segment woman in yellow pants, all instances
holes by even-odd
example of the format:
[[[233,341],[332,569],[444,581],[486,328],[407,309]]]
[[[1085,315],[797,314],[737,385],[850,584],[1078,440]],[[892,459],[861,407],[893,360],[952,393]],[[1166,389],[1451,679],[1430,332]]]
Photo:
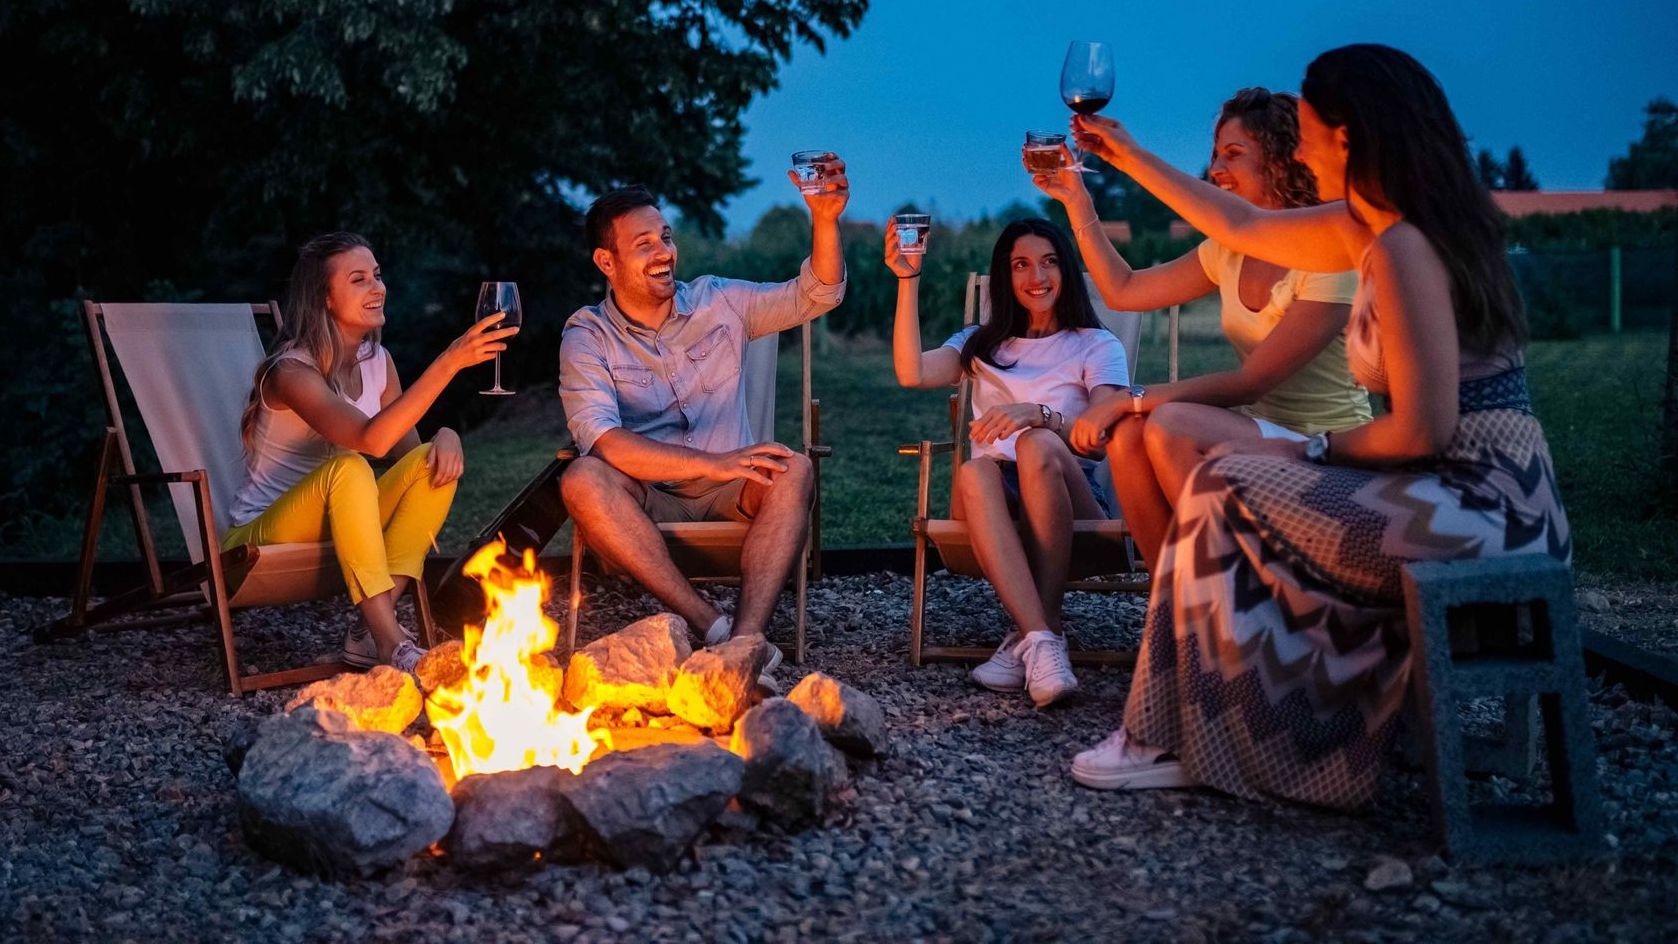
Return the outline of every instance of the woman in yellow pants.
[[[314,238],[302,247],[289,283],[283,329],[256,376],[242,422],[247,477],[235,497],[224,549],[249,544],[332,541],[360,624],[345,636],[344,659],[364,667],[380,661],[410,671],[423,654],[397,622],[394,602],[412,580],[421,579],[424,557],[446,516],[465,462],[457,433],[442,427],[428,444],[421,444],[414,426],[458,371],[494,357],[517,328],[492,328],[498,318],[480,320],[434,360],[409,389],[404,390],[388,353],[380,344],[386,292],[379,266],[366,240],[352,233],[336,233]],[[394,451],[403,457],[377,478],[365,456],[382,457]]]

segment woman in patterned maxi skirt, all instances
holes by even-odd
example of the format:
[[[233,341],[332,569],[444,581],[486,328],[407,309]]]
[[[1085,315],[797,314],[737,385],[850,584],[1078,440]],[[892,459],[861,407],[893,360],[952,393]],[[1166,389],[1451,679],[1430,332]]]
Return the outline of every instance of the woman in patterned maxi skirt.
[[[1364,426],[1299,444],[1276,441],[1232,443],[1213,451],[1184,487],[1154,575],[1152,596],[1122,729],[1072,763],[1075,780],[1100,789],[1206,785],[1248,798],[1269,796],[1339,808],[1358,808],[1373,797],[1384,751],[1404,697],[1410,669],[1400,576],[1404,563],[1542,552],[1569,562],[1572,548],[1547,446],[1530,407],[1523,366],[1525,319],[1504,254],[1501,220],[1469,167],[1466,142],[1435,79],[1413,58],[1386,47],[1361,44],[1327,52],[1311,64],[1302,87],[1301,158],[1315,171],[1324,199],[1345,201],[1300,210],[1264,211],[1169,168],[1108,119],[1075,118],[1079,143],[1127,172],[1210,238],[1282,265],[1321,272],[1356,265],[1362,278],[1348,328],[1347,351],[1354,377],[1389,398],[1391,411]]]

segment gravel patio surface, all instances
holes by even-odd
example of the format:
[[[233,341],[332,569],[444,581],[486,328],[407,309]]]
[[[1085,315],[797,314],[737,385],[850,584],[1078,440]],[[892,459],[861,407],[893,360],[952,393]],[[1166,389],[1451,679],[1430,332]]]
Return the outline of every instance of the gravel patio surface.
[[[1074,704],[1038,713],[1025,698],[976,690],[956,665],[912,669],[905,663],[908,578],[886,574],[828,578],[811,588],[811,663],[779,671],[784,686],[814,668],[868,691],[883,704],[894,741],[892,756],[856,772],[852,794],[828,823],[794,836],[715,833],[672,875],[543,864],[492,879],[467,875],[428,855],[377,879],[329,882],[274,865],[249,850],[240,836],[233,780],[221,757],[221,734],[239,720],[277,712],[287,692],[226,696],[209,627],[131,632],[48,646],[33,645],[27,631],[63,612],[64,600],[0,597],[0,670],[16,694],[0,755],[0,940],[47,941],[547,941],[640,939],[700,941],[925,940],[1669,940],[1678,920],[1678,740],[1673,711],[1597,687],[1591,699],[1611,847],[1598,858],[1561,868],[1454,867],[1434,857],[1419,773],[1395,769],[1376,808],[1362,816],[1239,801],[1208,791],[1101,793],[1078,788],[1065,773],[1069,759],[1119,723],[1128,673],[1082,669],[1084,695]],[[239,613],[243,660],[266,668],[300,664],[335,647],[350,616],[347,603],[328,603]],[[932,631],[944,640],[995,642],[1002,624],[994,596],[974,581],[938,580],[928,601]],[[1067,607],[1074,638],[1088,644],[1133,644],[1144,608],[1140,596],[1075,594]],[[594,590],[585,617],[585,639],[655,611],[641,594],[613,585]],[[1522,795],[1533,788],[1494,779],[1475,784],[1479,795]],[[1640,591],[1615,587],[1608,605],[1625,611]],[[1373,873],[1409,879],[1379,892],[1365,888]]]

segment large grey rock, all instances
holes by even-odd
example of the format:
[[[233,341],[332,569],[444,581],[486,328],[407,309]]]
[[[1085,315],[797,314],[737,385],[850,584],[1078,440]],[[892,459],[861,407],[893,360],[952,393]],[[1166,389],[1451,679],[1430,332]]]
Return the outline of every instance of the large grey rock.
[[[561,782],[562,792],[593,855],[622,869],[640,866],[659,873],[673,868],[698,836],[722,812],[740,788],[744,766],[740,758],[707,740],[694,744],[664,744],[627,751],[616,751],[590,763],[573,779]]]
[[[445,836],[452,822],[454,808],[437,767],[428,756],[394,733],[357,730],[343,714],[309,705],[266,721],[244,759],[238,778],[239,815],[250,845],[272,858],[301,869],[333,875],[369,875],[402,862]]]
[[[872,696],[817,671],[805,677],[787,696],[787,700],[797,706],[813,719],[829,742],[850,753],[861,755],[881,755],[887,753],[889,745],[883,710]]]
[[[240,716],[221,726],[222,755],[231,773],[237,777],[250,747],[254,744],[260,729],[260,723],[255,719]]]
[[[668,697],[668,707],[672,714],[698,727],[726,732],[750,706],[759,677],[770,658],[770,646],[762,635],[736,637],[716,646],[694,652],[681,666]]]
[[[364,730],[400,733],[417,718],[423,706],[422,696],[410,675],[389,665],[379,665],[364,673],[345,673],[306,685],[284,706],[290,711],[312,703],[317,707],[343,713],[355,726]]]
[[[746,761],[739,799],[743,806],[788,829],[800,829],[822,818],[834,793],[847,782],[847,771],[842,757],[824,738],[815,721],[800,708],[784,698],[772,698],[749,710],[735,726],[730,749]]]
[[[457,783],[451,794],[455,805],[454,821],[441,846],[456,864],[467,869],[483,871],[511,868],[532,862],[537,854],[549,848],[571,827],[561,800],[561,781],[574,776],[568,771],[553,767],[534,767],[521,770],[469,776]]]
[[[573,654],[565,672],[563,691],[565,698],[575,707],[637,708],[662,714],[667,712],[667,698],[680,666],[693,653],[685,620],[672,614],[656,614],[591,643]]]

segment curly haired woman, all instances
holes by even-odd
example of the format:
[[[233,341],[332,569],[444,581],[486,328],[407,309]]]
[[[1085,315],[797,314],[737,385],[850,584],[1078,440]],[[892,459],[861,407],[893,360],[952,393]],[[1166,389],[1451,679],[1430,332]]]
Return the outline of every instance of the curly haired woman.
[[[1143,556],[1155,562],[1176,500],[1191,471],[1215,444],[1235,440],[1269,438],[1303,441],[1311,434],[1351,429],[1372,419],[1368,395],[1349,373],[1344,336],[1357,279],[1353,272],[1316,273],[1289,268],[1238,252],[1210,238],[1176,260],[1134,271],[1099,230],[1095,209],[1076,170],[1034,176],[1036,186],[1065,205],[1094,282],[1111,309],[1152,311],[1219,291],[1222,330],[1241,358],[1235,369],[1145,388],[1137,386],[1081,417],[1072,427],[1072,446],[1093,453],[1104,446],[1112,462],[1114,491]],[[1298,104],[1295,96],[1249,87],[1238,92],[1220,108],[1208,176],[1212,184],[1261,208],[1279,209],[1319,204],[1314,174],[1294,156],[1299,146]]]

